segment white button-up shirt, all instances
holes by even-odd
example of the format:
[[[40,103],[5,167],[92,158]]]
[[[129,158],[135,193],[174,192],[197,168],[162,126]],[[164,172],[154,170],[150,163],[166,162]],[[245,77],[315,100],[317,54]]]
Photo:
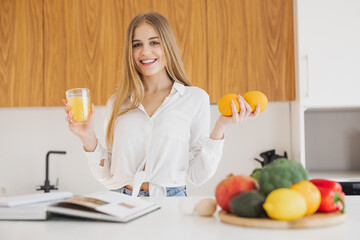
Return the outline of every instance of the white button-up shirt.
[[[98,144],[94,152],[86,152],[93,175],[108,189],[117,189],[129,185],[133,186],[133,196],[137,196],[142,182],[149,182],[149,195],[158,197],[166,196],[166,187],[176,187],[185,185],[186,175],[193,184],[199,185],[205,182],[214,174],[221,159],[224,140],[216,140],[210,139],[210,105],[208,93],[197,87],[187,86],[175,81],[170,93],[150,118],[142,105],[118,117],[114,130],[114,139],[111,153]],[[108,120],[112,112],[113,98],[109,99],[106,109]],[[100,161],[104,158],[104,165],[100,167]]]

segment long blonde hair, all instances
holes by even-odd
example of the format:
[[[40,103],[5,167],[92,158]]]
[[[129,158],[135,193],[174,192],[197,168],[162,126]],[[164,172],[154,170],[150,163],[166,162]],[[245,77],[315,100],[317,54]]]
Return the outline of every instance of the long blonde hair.
[[[116,120],[118,117],[139,106],[144,97],[144,89],[140,73],[136,70],[133,59],[132,50],[132,42],[135,30],[140,24],[147,23],[152,25],[159,37],[162,50],[166,60],[166,66],[165,66],[167,74],[171,80],[180,82],[186,86],[190,86],[191,84],[186,75],[180,55],[174,34],[169,23],[164,16],[155,12],[149,12],[147,13],[137,15],[131,22],[127,30],[124,43],[124,51],[122,59],[122,66],[119,84],[115,94],[115,99],[113,104],[112,113],[107,125],[106,134],[106,143],[108,150],[111,150],[114,138],[114,132]],[[132,94],[132,100],[129,107],[121,108],[125,101],[128,100]]]

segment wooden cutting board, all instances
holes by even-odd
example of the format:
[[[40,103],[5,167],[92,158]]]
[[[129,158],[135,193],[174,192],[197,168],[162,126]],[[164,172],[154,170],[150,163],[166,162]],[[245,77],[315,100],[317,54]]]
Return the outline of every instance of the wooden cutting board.
[[[334,225],[344,222],[346,218],[346,214],[341,213],[340,211],[331,213],[316,213],[312,215],[301,218],[295,221],[283,221],[273,220],[269,218],[247,218],[239,217],[233,214],[228,213],[222,210],[218,214],[221,221],[227,223],[246,227],[263,228],[285,229],[298,228],[309,228],[322,227]]]

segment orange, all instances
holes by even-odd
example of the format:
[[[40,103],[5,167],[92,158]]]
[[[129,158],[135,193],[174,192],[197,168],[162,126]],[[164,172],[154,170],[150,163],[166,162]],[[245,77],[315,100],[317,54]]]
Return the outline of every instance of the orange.
[[[239,97],[237,96],[239,95],[230,93],[223,96],[221,98],[218,103],[218,107],[219,111],[222,115],[227,116],[229,117],[233,115],[232,112],[231,106],[231,102],[232,100],[235,104],[238,113],[239,111],[240,113],[240,105],[237,98]]]
[[[305,181],[305,180],[293,185],[289,188],[296,191],[302,195],[305,199],[307,204],[307,208],[306,215],[310,215],[316,212],[318,209],[320,205],[321,201],[321,194],[317,187],[312,183],[309,181]]]
[[[242,96],[251,107],[253,113],[255,110],[257,105],[259,104],[260,106],[260,113],[264,111],[266,108],[268,104],[268,100],[266,96],[266,95],[259,91],[249,91]]]

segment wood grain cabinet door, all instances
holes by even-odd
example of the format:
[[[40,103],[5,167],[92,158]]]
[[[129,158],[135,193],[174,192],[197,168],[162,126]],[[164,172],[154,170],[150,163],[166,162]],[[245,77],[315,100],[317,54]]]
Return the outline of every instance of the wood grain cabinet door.
[[[97,105],[104,105],[115,89],[116,82],[118,81],[121,62],[123,39],[123,0],[108,0],[104,1],[94,0],[44,0],[44,102],[45,106],[58,106],[62,105],[62,99],[65,98],[65,91],[72,88],[86,87],[90,89],[92,101]]]
[[[124,22],[125,30],[133,18],[138,14],[153,11],[158,12],[166,17],[170,24],[175,35],[180,52],[184,65],[185,70],[192,84],[208,91],[207,58],[206,14],[206,0],[124,0]]]
[[[174,31],[186,71],[192,83],[208,92],[212,102],[216,103],[223,94],[232,92],[242,94],[250,90],[259,90],[265,93],[271,101],[285,101],[294,100],[294,70],[293,1],[288,0],[105,0],[0,0],[0,107],[27,106],[61,106],[66,90],[79,87],[85,87],[90,89],[93,102],[97,105],[104,105],[115,89],[120,73],[124,36],[127,27],[133,17],[142,12],[156,11],[164,15],[169,21]]]
[[[42,15],[43,5],[43,0],[1,0],[0,3],[0,107],[18,107],[39,106],[43,106],[43,19]]]
[[[217,102],[221,96],[227,93],[236,93],[241,95],[250,90],[258,90],[264,92],[270,101],[285,101],[294,100],[294,51],[293,28],[293,0],[207,0],[208,52],[208,60],[209,92],[212,102]]]

